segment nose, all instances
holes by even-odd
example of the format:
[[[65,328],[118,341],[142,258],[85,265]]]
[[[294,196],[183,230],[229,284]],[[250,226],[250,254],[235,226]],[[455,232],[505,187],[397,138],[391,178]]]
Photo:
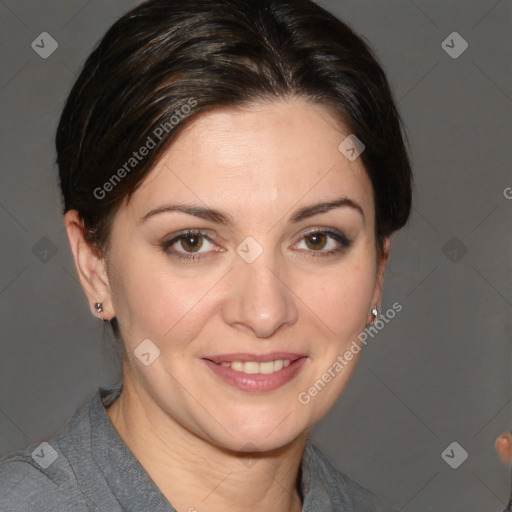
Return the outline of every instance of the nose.
[[[296,303],[296,298],[290,285],[284,278],[284,271],[280,274],[274,257],[268,257],[264,253],[250,264],[240,258],[235,263],[235,267],[230,273],[229,294],[223,306],[223,319],[229,325],[238,329],[247,331],[259,338],[268,338],[284,325],[292,325],[296,322],[298,314]]]

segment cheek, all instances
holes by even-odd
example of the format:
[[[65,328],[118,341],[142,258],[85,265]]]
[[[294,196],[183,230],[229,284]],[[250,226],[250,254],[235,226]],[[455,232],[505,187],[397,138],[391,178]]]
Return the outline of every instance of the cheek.
[[[354,254],[342,264],[331,272],[326,272],[323,276],[318,276],[314,279],[308,278],[307,287],[298,275],[296,281],[301,290],[298,295],[306,298],[305,303],[329,329],[330,335],[338,340],[344,340],[363,329],[368,318],[369,312],[369,306],[375,287],[375,264],[372,258],[365,254]]]
[[[160,346],[172,338],[174,348],[179,349],[181,341],[186,342],[197,334],[208,316],[212,306],[211,301],[206,300],[208,293],[219,279],[207,274],[200,278],[194,277],[192,272],[187,278],[173,273],[170,267],[145,265],[135,259],[129,262],[125,262],[116,279],[110,282],[115,296],[114,305],[117,317],[125,332],[125,340],[128,345],[137,345],[142,339],[149,338]]]

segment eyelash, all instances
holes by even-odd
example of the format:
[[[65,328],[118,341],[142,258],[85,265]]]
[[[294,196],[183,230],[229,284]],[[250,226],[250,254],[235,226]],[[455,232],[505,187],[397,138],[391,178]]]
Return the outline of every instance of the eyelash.
[[[200,231],[189,230],[179,234],[168,241],[165,241],[160,244],[164,253],[178,258],[182,260],[195,261],[208,257],[209,253],[183,253],[178,251],[170,250],[172,246],[181,240],[185,239],[189,236],[200,236],[204,238],[209,242],[213,244],[213,240],[205,233]],[[309,236],[321,234],[326,235],[340,244],[339,248],[325,252],[311,250],[310,257],[325,257],[344,252],[346,250],[354,243],[346,237],[343,233],[329,230],[325,230],[313,229],[303,234],[303,235],[297,243]]]

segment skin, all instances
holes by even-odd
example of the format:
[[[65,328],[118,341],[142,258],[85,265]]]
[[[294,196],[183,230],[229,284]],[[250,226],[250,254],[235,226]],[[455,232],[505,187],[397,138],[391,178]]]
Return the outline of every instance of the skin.
[[[500,458],[504,464],[510,467],[512,464],[512,437],[511,432],[505,432],[498,437],[495,442],[495,448]]]
[[[77,211],[65,214],[65,225],[81,282],[92,308],[96,301],[102,302],[104,311],[96,316],[106,319],[118,317],[126,349],[123,365],[123,393],[106,411],[117,431],[165,496],[178,511],[249,511],[257,502],[259,511],[301,511],[302,502],[298,472],[309,429],[329,411],[344,389],[357,363],[358,355],[306,406],[298,401],[298,394],[309,389],[372,321],[371,308],[380,304],[384,273],[389,254],[390,238],[385,241],[383,259],[378,259],[375,245],[373,188],[360,159],[350,162],[337,147],[350,132],[335,122],[326,108],[296,98],[235,109],[221,109],[199,115],[179,136],[130,199],[115,216],[106,259],[100,259],[84,240]],[[207,355],[245,352],[261,354],[284,350],[308,356],[300,374],[283,386],[271,392],[246,392],[233,388],[214,374],[200,359]],[[213,241],[202,240],[200,261],[182,260],[164,252],[160,244],[186,229],[203,230]],[[140,222],[149,211],[176,200],[215,209],[231,215],[235,224],[226,226],[181,212],[160,213]],[[349,206],[342,206],[295,223],[288,221],[295,209],[345,197],[359,204],[364,214]],[[311,228],[338,230],[352,240],[351,246],[334,255],[317,256],[341,245],[330,237],[313,240],[303,234]],[[235,250],[248,235],[254,238],[264,251],[253,263],[246,263]],[[143,339],[150,339],[161,353],[149,366],[143,365],[133,353]],[[178,242],[171,247],[182,254],[191,246]]]

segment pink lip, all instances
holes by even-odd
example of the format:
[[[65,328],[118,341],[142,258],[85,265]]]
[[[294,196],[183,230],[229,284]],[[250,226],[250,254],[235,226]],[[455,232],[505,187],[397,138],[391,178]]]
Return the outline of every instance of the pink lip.
[[[273,361],[278,359],[294,361],[308,356],[301,354],[284,352],[272,352],[274,353],[262,354],[239,353],[216,355],[208,356],[201,358],[212,361],[218,364],[222,362],[231,362],[238,361],[247,362],[245,361],[264,362]]]
[[[215,356],[220,361],[252,361],[263,362],[276,359],[290,359],[291,361],[289,366],[271,374],[246,374],[243,372],[239,372],[215,362],[213,362],[213,358],[201,359],[215,374],[227,383],[236,388],[243,391],[254,392],[266,392],[275,390],[292,380],[300,371],[308,359],[305,355],[301,357],[296,355],[288,354],[288,357],[282,357],[280,352],[278,355],[262,355],[255,359],[255,355],[250,355],[250,357],[241,358],[242,354],[232,354],[228,356]]]

